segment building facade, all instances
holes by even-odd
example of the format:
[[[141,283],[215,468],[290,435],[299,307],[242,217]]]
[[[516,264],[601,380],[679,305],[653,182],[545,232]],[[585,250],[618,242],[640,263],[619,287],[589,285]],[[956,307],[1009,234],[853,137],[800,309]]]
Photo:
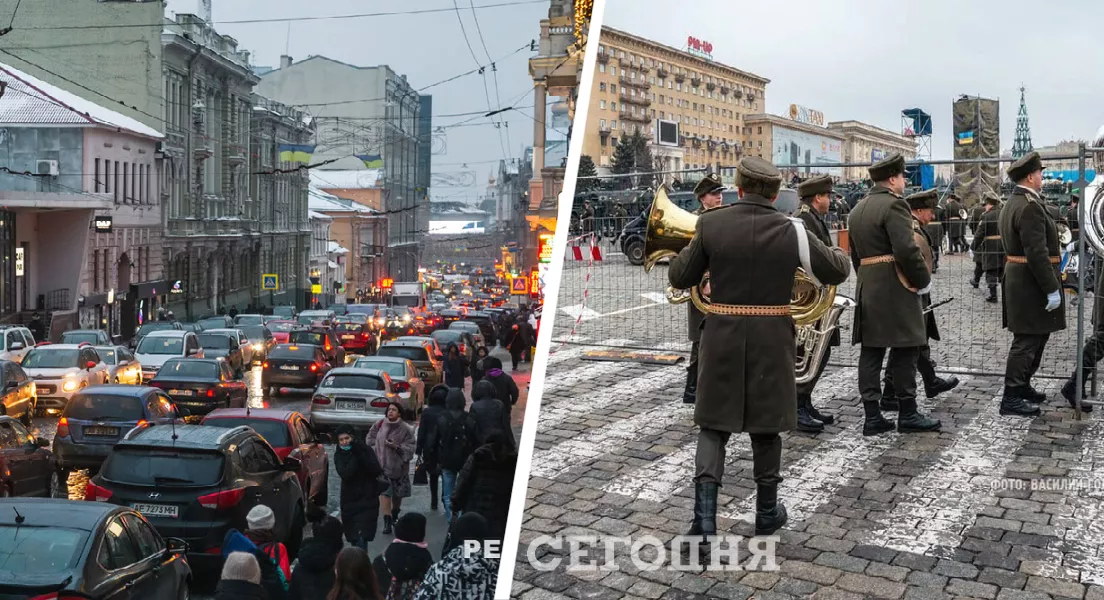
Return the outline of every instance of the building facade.
[[[385,261],[390,274],[397,280],[417,273],[422,252],[421,237],[428,219],[428,173],[419,172],[420,167],[429,167],[429,159],[425,141],[430,139],[432,128],[431,114],[421,112],[432,103],[417,93],[404,76],[385,66],[359,67],[317,55],[296,63],[285,55],[280,67],[264,74],[257,89],[258,93],[289,105],[312,105],[316,129],[314,163],[333,161],[316,169],[323,176],[329,171],[367,170],[377,168],[381,169],[382,209],[388,221]]]
[[[849,120],[828,123],[828,129],[843,138],[843,163],[873,163],[893,153],[900,153],[907,159],[916,158],[916,143],[915,139],[859,121]],[[843,178],[847,181],[860,181],[868,178],[867,166],[861,167],[847,167],[843,169]]]
[[[348,251],[342,264],[345,297],[351,301],[365,301],[371,298],[379,298],[382,279],[389,276],[386,264],[383,260],[386,247],[387,218],[378,211],[351,200],[338,197],[313,186],[309,190],[309,209],[331,218],[329,239]]]
[[[763,158],[777,166],[788,181],[795,177],[802,179],[818,174],[826,174],[838,177],[842,175],[842,168],[812,167],[792,167],[787,165],[842,163],[844,136],[825,127],[805,123],[770,114],[753,114],[744,116],[744,128],[748,133],[744,151],[745,155]]]
[[[768,79],[676,48],[608,27],[603,27],[583,144],[583,154],[591,156],[600,173],[608,173],[615,146],[621,137],[639,131],[645,134],[651,143],[657,170],[667,171],[710,167],[717,164],[732,165],[748,150],[751,137],[745,117],[763,112]],[[658,135],[659,122],[671,122],[678,126],[663,126],[663,140]]]

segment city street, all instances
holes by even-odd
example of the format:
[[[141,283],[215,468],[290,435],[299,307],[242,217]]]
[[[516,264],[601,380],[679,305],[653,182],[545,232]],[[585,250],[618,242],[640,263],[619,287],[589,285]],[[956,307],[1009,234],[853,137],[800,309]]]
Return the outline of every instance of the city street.
[[[619,546],[616,571],[539,572],[527,561],[526,545],[540,535],[653,536],[664,542],[686,531],[692,518],[694,458],[697,432],[691,408],[681,403],[686,367],[581,360],[586,345],[687,351],[685,309],[661,303],[666,271],[660,266],[648,276],[616,254],[592,266],[590,283],[585,282],[586,263],[568,263],[561,289],[557,330],[544,393],[513,593],[522,598],[776,598],[799,597],[848,598],[1104,598],[1104,532],[1099,525],[1104,426],[1099,410],[1079,421],[1058,394],[1061,379],[1037,379],[1036,386],[1052,398],[1037,419],[1001,417],[997,412],[1003,382],[987,373],[1001,372],[1010,335],[999,327],[1000,311],[967,283],[973,265],[967,256],[944,256],[933,289],[934,299],[956,298],[938,313],[943,340],[931,346],[939,368],[960,372],[958,388],[933,400],[921,400],[921,410],[944,422],[939,434],[862,436],[854,348],[848,344],[850,315],[843,317],[845,345],[837,350],[814,395],[814,405],[838,419],[820,435],[784,434],[782,499],[789,511],[789,522],[780,533],[778,572],[640,570]],[[755,495],[747,435],[730,440],[724,482],[718,501],[719,530],[750,537]],[[1050,338],[1040,375],[1063,378],[1073,365],[1077,311],[1068,308],[1069,329]],[[589,289],[585,311],[578,310],[583,288]],[[573,326],[577,331],[570,344],[561,344]],[[839,292],[853,290],[854,277]]]

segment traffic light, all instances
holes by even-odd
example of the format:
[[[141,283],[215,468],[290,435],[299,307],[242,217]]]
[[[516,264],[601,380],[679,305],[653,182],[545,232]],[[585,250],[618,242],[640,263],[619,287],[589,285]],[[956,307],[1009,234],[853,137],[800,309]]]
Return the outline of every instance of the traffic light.
[[[320,283],[320,277],[316,276],[313,276],[309,277],[309,280],[312,285],[319,285]]]

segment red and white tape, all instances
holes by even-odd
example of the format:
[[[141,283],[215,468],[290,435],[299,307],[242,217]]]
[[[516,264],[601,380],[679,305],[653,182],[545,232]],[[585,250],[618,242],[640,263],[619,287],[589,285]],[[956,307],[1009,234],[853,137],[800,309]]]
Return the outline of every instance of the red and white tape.
[[[584,280],[584,287],[578,315],[573,323],[569,335],[565,337],[560,346],[560,350],[566,345],[571,338],[575,336],[578,325],[581,323],[589,294],[589,282],[591,278],[594,262],[601,260],[600,251],[594,234],[590,234],[574,239],[570,241],[575,244],[583,237],[589,237],[589,248],[587,270]],[[576,255],[576,260],[582,260],[581,256],[582,254],[581,247],[577,245],[573,245],[572,248]]]

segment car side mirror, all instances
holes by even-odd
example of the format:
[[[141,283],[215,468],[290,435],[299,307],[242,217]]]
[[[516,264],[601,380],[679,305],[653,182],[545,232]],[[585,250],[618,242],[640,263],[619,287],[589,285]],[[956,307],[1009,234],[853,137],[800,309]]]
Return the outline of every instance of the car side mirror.
[[[96,367],[97,363],[93,361],[89,361],[85,364],[86,369],[90,370]]]
[[[175,555],[186,554],[189,548],[187,542],[179,538],[169,537],[171,538],[166,538],[166,551],[168,554]]]
[[[10,347],[11,352],[12,351],[16,351],[24,349],[24,344],[20,342],[13,342]]]
[[[301,467],[301,461],[297,458],[290,456],[285,458],[282,465],[282,470],[292,472],[298,471]]]

